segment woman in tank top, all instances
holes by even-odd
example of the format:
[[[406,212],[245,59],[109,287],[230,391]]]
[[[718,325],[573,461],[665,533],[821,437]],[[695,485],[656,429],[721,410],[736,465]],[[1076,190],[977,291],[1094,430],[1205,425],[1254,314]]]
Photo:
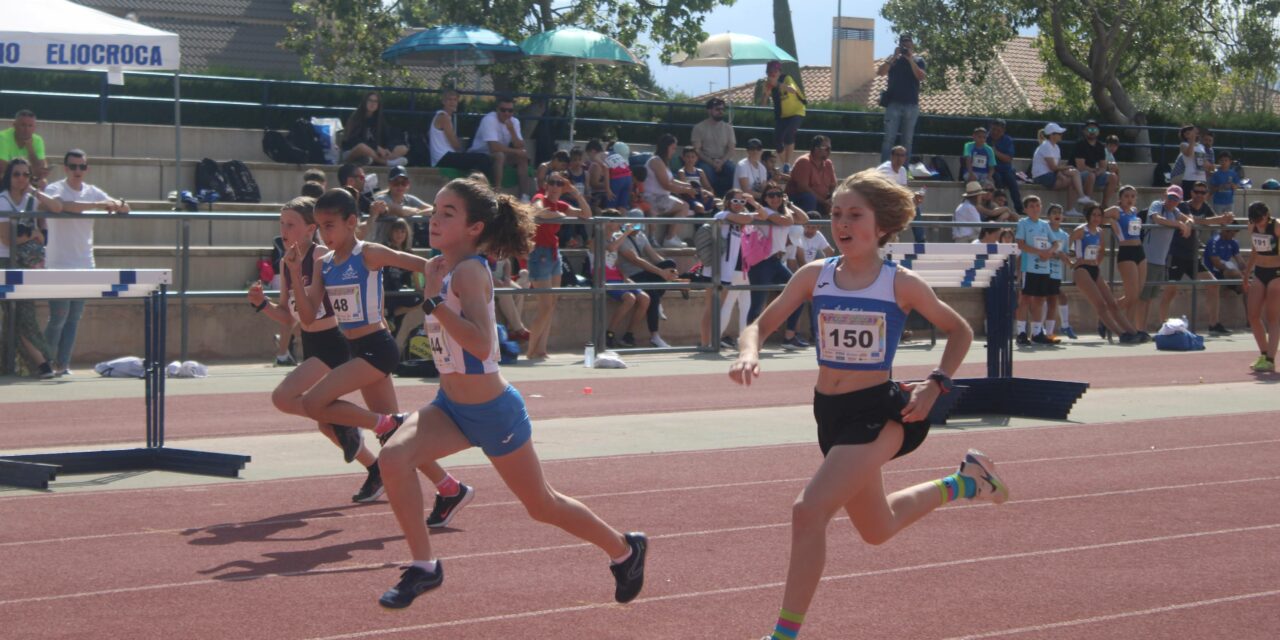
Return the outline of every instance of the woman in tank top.
[[[1121,311],[1111,292],[1110,284],[1103,279],[1099,268],[1104,252],[1101,235],[1104,215],[1101,205],[1094,203],[1085,208],[1085,223],[1077,227],[1070,235],[1068,245],[1074,248],[1073,275],[1074,283],[1093,307],[1101,324],[1117,336],[1121,344],[1136,344],[1144,341],[1131,322]],[[1120,234],[1119,221],[1111,220],[1113,232]]]
[[[1261,355],[1251,368],[1258,372],[1274,372],[1278,344],[1280,340],[1280,266],[1280,227],[1265,204],[1259,201],[1249,205],[1248,212],[1250,239],[1252,251],[1243,273],[1248,284],[1247,311],[1250,326]]]
[[[1144,324],[1136,315],[1141,309],[1140,294],[1146,283],[1147,262],[1142,243],[1142,229],[1143,221],[1136,206],[1137,190],[1132,184],[1120,187],[1118,194],[1118,205],[1108,208],[1104,213],[1105,217],[1112,220],[1117,240],[1116,266],[1120,273],[1123,285],[1124,295],[1117,303],[1131,325],[1139,328]]]
[[[489,156],[479,153],[466,152],[466,148],[457,136],[453,121],[459,105],[460,95],[456,90],[449,89],[442,93],[442,109],[436,112],[432,119],[428,137],[432,167],[457,169],[467,173],[482,172],[492,180],[492,161]]]

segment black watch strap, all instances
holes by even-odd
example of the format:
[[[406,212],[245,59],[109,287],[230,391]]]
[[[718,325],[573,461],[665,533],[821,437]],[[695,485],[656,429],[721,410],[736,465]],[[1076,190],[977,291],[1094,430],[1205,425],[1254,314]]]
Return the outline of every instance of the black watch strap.
[[[436,309],[444,303],[444,298],[441,296],[435,296],[424,300],[422,307],[425,315],[432,315]]]
[[[940,369],[936,369],[928,376],[928,380],[932,380],[938,383],[941,393],[945,394],[950,392],[954,385],[953,381],[945,372]]]

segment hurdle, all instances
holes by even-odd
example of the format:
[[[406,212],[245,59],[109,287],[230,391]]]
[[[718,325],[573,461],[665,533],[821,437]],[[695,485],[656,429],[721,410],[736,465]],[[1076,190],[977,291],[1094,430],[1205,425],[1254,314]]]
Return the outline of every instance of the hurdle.
[[[170,448],[165,446],[165,350],[168,285],[172,282],[170,270],[126,270],[92,269],[88,270],[1,270],[0,300],[142,298],[144,305],[144,397],[146,405],[145,448],[32,454],[8,456],[0,454],[0,484],[43,490],[60,474],[101,473],[146,470],[162,470],[236,478],[249,460],[249,456]]]
[[[1014,377],[1013,372],[1014,333],[1013,322],[1017,302],[1015,258],[1018,254],[1017,246],[1010,244],[889,243],[885,248],[886,257],[912,270],[934,288],[961,288],[984,289],[986,296],[987,377],[956,379],[954,392],[942,397],[950,406],[935,407],[930,420],[944,424],[947,415],[969,415],[992,413],[1050,419],[1066,419],[1073,405],[1088,389],[1089,383]]]

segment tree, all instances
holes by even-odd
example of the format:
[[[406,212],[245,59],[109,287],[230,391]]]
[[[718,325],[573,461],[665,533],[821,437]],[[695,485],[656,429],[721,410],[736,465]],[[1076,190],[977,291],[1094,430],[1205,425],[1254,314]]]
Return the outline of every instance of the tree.
[[[1069,107],[1085,100],[1108,122],[1119,125],[1146,124],[1146,111],[1157,109],[1172,113],[1184,112],[1193,105],[1209,103],[1220,93],[1222,73],[1230,67],[1237,72],[1275,67],[1275,48],[1279,43],[1274,22],[1278,0],[1239,0],[1233,4],[1212,0],[1078,0],[1070,3],[1047,0],[889,0],[882,9],[883,16],[897,25],[908,25],[930,63],[929,84],[944,87],[950,70],[969,81],[986,73],[1000,48],[1024,29],[1038,28],[1037,46],[1050,66],[1045,80],[1055,86]],[[1150,142],[1145,130],[1132,132],[1140,145]]]
[[[798,60],[797,50],[789,0],[773,0],[773,11],[775,38],[775,44]],[[783,62],[783,72],[792,76],[803,93],[804,89],[799,63]]]

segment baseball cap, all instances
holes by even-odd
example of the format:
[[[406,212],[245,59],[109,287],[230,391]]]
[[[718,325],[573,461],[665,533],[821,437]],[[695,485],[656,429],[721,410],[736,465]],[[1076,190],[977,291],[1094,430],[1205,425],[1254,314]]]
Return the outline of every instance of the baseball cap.
[[[406,168],[402,166],[395,166],[390,169],[388,180],[393,181],[399,178],[409,178]]]
[[[1045,136],[1049,135],[1065,133],[1066,129],[1053,122],[1049,122],[1043,129]]]
[[[746,149],[751,150],[758,150],[763,149],[763,143],[758,138],[752,138],[747,141],[746,145]]]
[[[1183,189],[1178,185],[1172,185],[1166,189],[1166,196],[1174,196],[1180,200],[1184,198]]]

